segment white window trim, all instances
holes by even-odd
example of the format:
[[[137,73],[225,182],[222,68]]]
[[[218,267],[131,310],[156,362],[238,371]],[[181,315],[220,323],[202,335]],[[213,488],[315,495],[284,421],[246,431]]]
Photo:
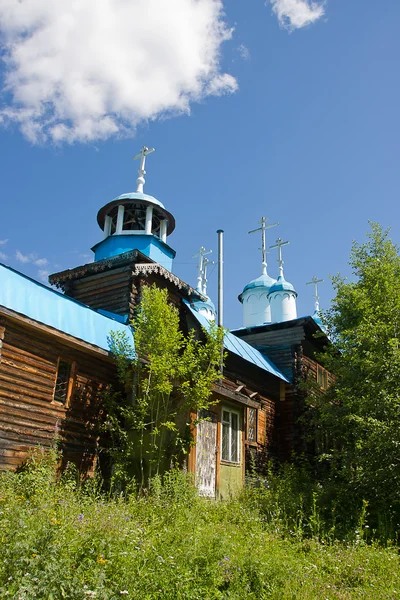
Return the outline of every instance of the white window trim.
[[[239,411],[227,406],[222,406],[221,411],[221,436],[220,453],[221,461],[225,463],[229,463],[237,465],[240,465],[241,461],[241,414]],[[232,421],[230,416],[229,422],[229,441],[228,447],[229,455],[229,459],[223,458],[222,454],[223,450],[223,425],[228,423],[228,422],[223,420],[224,411],[228,412],[228,413],[237,415],[238,419],[237,440],[238,455],[237,460],[231,460],[231,452],[232,430]]]

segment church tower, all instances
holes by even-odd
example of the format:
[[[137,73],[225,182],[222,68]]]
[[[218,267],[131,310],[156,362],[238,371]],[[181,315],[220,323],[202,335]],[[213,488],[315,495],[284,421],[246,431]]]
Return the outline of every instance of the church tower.
[[[271,249],[278,248],[279,275],[277,280],[272,286],[269,291],[268,297],[271,309],[271,322],[276,323],[293,320],[297,318],[297,310],[296,303],[297,293],[294,288],[293,285],[285,280],[283,270],[282,246],[289,244],[289,242],[283,242],[281,238],[278,238],[275,245],[270,247]]]
[[[280,224],[276,223],[267,225],[268,218],[262,217],[260,223],[261,227],[247,233],[251,234],[261,231],[262,271],[261,276],[249,282],[244,288],[238,298],[243,306],[243,327],[249,327],[271,323],[271,313],[270,302],[268,296],[271,286],[275,283],[275,279],[269,276],[267,270],[266,253],[266,230]]]
[[[138,173],[136,192],[122,194],[101,208],[97,216],[97,220],[100,227],[104,232],[104,239],[92,248],[95,255],[95,261],[106,259],[136,249],[172,272],[172,262],[176,253],[167,243],[167,237],[175,230],[175,219],[165,208],[161,202],[152,196],[143,193],[146,157],[155,150],[144,146],[135,158],[140,160],[140,167]]]
[[[140,301],[143,286],[155,284],[159,287],[167,287],[171,298],[178,304],[182,296],[189,300],[207,301],[205,296],[192,288],[172,273],[172,267],[176,252],[168,243],[168,237],[175,229],[175,220],[173,216],[158,199],[143,192],[146,157],[155,150],[144,146],[135,158],[140,161],[136,191],[122,194],[101,208],[97,216],[98,223],[103,232],[103,239],[93,246],[94,262],[53,274],[49,278],[50,284],[57,286],[67,295],[106,315],[126,323],[132,319],[136,307]]]

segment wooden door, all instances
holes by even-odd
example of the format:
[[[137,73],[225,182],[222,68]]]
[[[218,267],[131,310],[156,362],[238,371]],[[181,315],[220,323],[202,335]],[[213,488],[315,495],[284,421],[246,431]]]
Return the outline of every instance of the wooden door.
[[[196,446],[196,484],[200,495],[215,498],[216,490],[216,470],[217,448],[217,418],[215,414],[210,411],[202,411],[199,415],[199,419],[207,419],[202,421],[197,425]]]

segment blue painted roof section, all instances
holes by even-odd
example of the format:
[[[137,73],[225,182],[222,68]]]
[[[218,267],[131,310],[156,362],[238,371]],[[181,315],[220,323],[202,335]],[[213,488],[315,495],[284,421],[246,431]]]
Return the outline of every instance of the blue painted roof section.
[[[113,199],[113,202],[120,200],[128,199],[139,200],[144,200],[148,202],[150,202],[162,208],[165,208],[163,204],[158,200],[154,197],[143,193],[137,192],[131,192],[129,193],[123,194]]]
[[[231,332],[226,332],[224,338],[224,345],[225,349],[237,355],[243,359],[264,370],[284,381],[289,383],[289,381],[277,367],[267,358],[245,341],[235,336]],[[210,326],[209,321],[202,315],[192,308],[190,304],[187,300],[183,299],[183,301],[204,329],[208,330]]]
[[[295,293],[297,296],[297,293],[294,288],[294,287],[291,283],[286,281],[284,277],[280,276],[279,276],[277,280],[272,286],[270,289],[269,294],[271,294],[278,291],[291,291]]]
[[[256,288],[264,287],[268,292],[271,288],[277,281],[271,277],[266,273],[255,279],[249,282],[244,288],[242,292],[239,297],[240,302],[244,293],[249,290]]]
[[[207,296],[207,300],[205,301],[204,301],[200,299],[193,299],[193,305],[194,303],[197,308],[205,308],[210,310],[215,313],[216,311],[215,306],[211,299]]]
[[[88,307],[0,263],[0,305],[53,328],[107,351],[109,347],[107,339],[111,331],[125,331],[133,345],[133,335],[130,327],[103,315]]]

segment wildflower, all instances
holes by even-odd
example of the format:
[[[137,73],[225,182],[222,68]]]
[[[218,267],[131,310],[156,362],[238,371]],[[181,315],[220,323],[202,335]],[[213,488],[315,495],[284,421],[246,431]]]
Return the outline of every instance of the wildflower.
[[[130,593],[126,590],[123,590],[119,592],[121,593],[119,594],[124,595],[128,594]]]
[[[78,519],[78,520],[82,522],[84,518],[84,514],[83,513],[79,514]]]
[[[33,557],[31,558],[36,558],[37,556],[36,552],[35,554],[34,552],[31,556]]]
[[[100,555],[97,560],[98,563],[103,564],[107,562],[106,558],[105,560],[104,557]]]

